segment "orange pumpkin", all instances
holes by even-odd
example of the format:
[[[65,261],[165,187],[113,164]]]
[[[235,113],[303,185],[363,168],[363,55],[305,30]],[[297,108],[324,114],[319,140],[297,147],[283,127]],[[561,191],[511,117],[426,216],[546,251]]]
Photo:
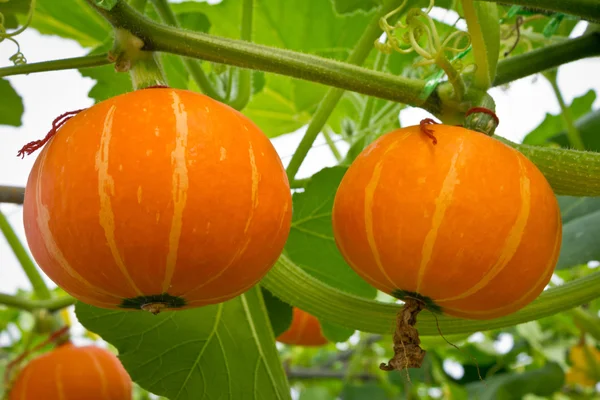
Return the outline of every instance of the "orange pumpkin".
[[[549,184],[539,170],[519,152],[486,135],[459,127],[435,125],[430,128],[437,139],[437,145],[416,126],[397,130],[381,137],[364,150],[349,168],[338,189],[333,207],[333,226],[336,243],[347,263],[371,285],[400,299],[409,298],[420,300],[431,310],[440,310],[450,315],[471,319],[491,319],[509,314],[525,306],[539,295],[550,280],[560,251],[562,227],[558,203]]]
[[[104,349],[93,346],[77,347],[68,342],[57,348],[30,361],[18,375],[9,393],[9,400],[77,400],[81,399],[92,400],[130,400],[132,396],[132,381],[116,356]]]
[[[321,346],[327,344],[328,340],[323,336],[321,326],[319,321],[316,317],[297,308],[293,308],[293,317],[292,322],[289,328],[276,339],[280,342],[289,345],[312,346]]]
[[[291,196],[288,181],[280,159],[268,138],[247,118],[237,111],[206,96],[189,91],[166,88],[152,88],[121,95],[99,103],[68,120],[40,153],[28,180],[24,203],[24,220],[26,236],[33,255],[42,269],[56,284],[81,301],[98,307],[144,309],[157,312],[164,308],[183,308],[223,302],[248,290],[266,274],[281,253],[289,232],[291,220]]]

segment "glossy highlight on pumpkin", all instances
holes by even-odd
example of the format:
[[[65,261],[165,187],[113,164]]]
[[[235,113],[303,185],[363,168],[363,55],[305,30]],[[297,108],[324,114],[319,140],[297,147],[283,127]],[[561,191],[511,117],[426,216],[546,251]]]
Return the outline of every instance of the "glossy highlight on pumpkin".
[[[134,308],[157,312],[165,308],[183,308],[223,302],[248,290],[266,274],[281,253],[289,232],[291,217],[291,196],[288,181],[280,159],[270,141],[253,122],[237,111],[206,96],[189,91],[166,88],[151,88],[121,95],[96,104],[67,121],[38,156],[27,183],[24,205],[24,221],[26,236],[33,255],[39,265],[56,284],[81,301],[103,308]]]
[[[312,315],[304,311],[297,308],[293,308],[293,317],[292,322],[289,328],[276,339],[281,343],[292,345],[296,345],[313,347],[325,345],[329,342],[323,335],[320,323],[318,319]]]
[[[371,285],[398,298],[412,297],[422,300],[428,308],[459,317],[471,319],[491,319],[515,312],[534,300],[549,282],[560,251],[562,228],[558,202],[550,186],[537,167],[519,152],[486,135],[459,127],[440,125],[429,125],[437,140],[436,145],[416,126],[400,129],[381,137],[364,150],[347,171],[336,194],[333,212],[333,225],[336,244],[348,264]]]
[[[10,390],[8,400],[15,400],[132,400],[132,383],[128,374],[115,355],[104,349],[93,346],[77,347],[68,342],[51,351],[31,360],[23,369],[16,378]]]

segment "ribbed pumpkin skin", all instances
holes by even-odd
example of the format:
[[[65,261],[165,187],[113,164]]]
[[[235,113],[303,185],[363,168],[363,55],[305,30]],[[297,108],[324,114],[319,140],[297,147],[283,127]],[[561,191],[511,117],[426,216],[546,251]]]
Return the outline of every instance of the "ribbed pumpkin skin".
[[[288,330],[281,334],[277,339],[279,342],[290,345],[297,345],[311,347],[321,346],[327,344],[328,340],[323,336],[321,326],[319,321],[316,317],[297,308],[293,308],[293,317],[292,322]]]
[[[559,255],[562,225],[557,200],[545,178],[534,164],[517,151],[490,137],[459,127],[432,125],[431,129],[438,140],[437,146],[416,126],[397,130],[381,137],[364,150],[349,168],[337,191],[333,212],[333,225],[336,242],[345,260],[369,283],[380,290],[401,297],[404,291],[426,297],[450,315],[471,319],[489,319],[507,315],[525,306],[537,297],[549,281]]]
[[[104,308],[135,307],[146,301],[154,301],[163,293],[178,298],[171,306],[193,307],[223,302],[249,289],[265,275],[281,253],[289,232],[291,217],[291,197],[288,181],[280,159],[268,138],[246,117],[229,107],[202,95],[189,91],[161,88],[152,88],[121,95],[102,102],[78,114],[64,125],[42,151],[35,163],[27,184],[24,205],[24,220],[26,236],[33,255],[40,266],[55,283],[83,302]]]
[[[71,344],[67,343],[30,361],[16,378],[9,395],[9,400],[130,400],[132,396],[132,385],[130,377],[115,355],[106,350],[94,346],[76,347]]]

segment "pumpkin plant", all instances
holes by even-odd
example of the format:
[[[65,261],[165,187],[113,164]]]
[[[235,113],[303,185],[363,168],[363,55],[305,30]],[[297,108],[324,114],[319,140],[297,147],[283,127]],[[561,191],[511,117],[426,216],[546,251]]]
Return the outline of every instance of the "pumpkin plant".
[[[600,8],[594,0],[518,0],[511,1],[341,0],[223,0],[217,3],[144,0],[0,1],[0,46],[19,44],[17,35],[27,28],[76,41],[89,52],[87,56],[27,63],[25,47],[11,58],[15,65],[0,68],[1,124],[20,126],[23,107],[19,96],[5,76],[74,69],[97,82],[89,93],[95,104],[82,110],[62,110],[47,133],[13,153],[36,158],[25,188],[0,187],[0,202],[23,203],[23,222],[28,250],[8,219],[0,212],[0,227],[33,287],[31,294],[0,294],[0,303],[33,318],[58,318],[56,313],[74,304],[79,323],[114,346],[140,397],[144,390],[170,399],[221,398],[290,399],[290,383],[308,373],[283,368],[275,342],[306,346],[279,346],[279,352],[302,353],[329,370],[317,378],[341,378],[328,397],[357,398],[358,390],[375,381],[385,398],[408,397],[430,389],[441,389],[446,398],[492,397],[507,393],[547,395],[562,389],[568,360],[544,353],[544,337],[535,330],[560,320],[553,329],[566,350],[581,334],[600,339],[596,316],[600,275],[584,265],[599,257],[597,198],[600,194],[600,157],[597,152],[591,94],[566,104],[552,70],[566,63],[600,54]],[[543,72],[557,95],[562,115],[551,116],[520,145],[496,135],[496,128],[512,116],[496,110],[492,88]],[[337,164],[301,179],[299,170],[320,134]],[[478,377],[462,382],[450,377],[442,365],[450,357],[461,360],[466,370],[474,364],[490,386],[479,386]],[[500,328],[520,339],[513,353],[489,356],[490,341]],[[70,359],[91,350],[66,344],[29,362],[22,374],[61,354]],[[277,153],[270,139],[305,129],[291,159]],[[29,339],[45,330],[28,329],[12,314],[10,321],[24,336],[10,341],[13,354],[30,346]],[[398,113],[412,105],[432,114],[419,125],[400,127]],[[422,366],[406,372],[414,388],[377,368],[389,358],[386,370]],[[320,344],[345,342],[351,337],[361,339],[351,350],[323,358],[333,347]],[[517,351],[526,352],[533,360],[518,376]],[[126,384],[114,358],[106,356],[116,377],[110,381]],[[473,332],[483,332],[486,347],[464,340]],[[584,34],[572,34],[577,21],[589,21]],[[17,379],[11,397],[31,388]],[[39,269],[60,287],[49,291]],[[446,345],[441,336],[457,343],[465,353]],[[454,20],[439,16],[444,9]]]

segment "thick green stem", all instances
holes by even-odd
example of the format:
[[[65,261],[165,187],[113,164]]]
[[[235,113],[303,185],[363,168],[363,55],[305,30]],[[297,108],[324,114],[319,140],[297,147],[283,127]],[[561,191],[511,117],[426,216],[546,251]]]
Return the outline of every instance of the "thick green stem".
[[[209,79],[202,68],[199,61],[185,57],[181,59],[193,79],[204,94],[218,101],[224,102],[225,100],[224,96],[218,92]],[[164,23],[170,26],[177,27],[179,26],[177,19],[170,6],[167,0],[150,0],[154,6],[158,14]]]
[[[166,86],[166,81],[155,54],[149,53],[146,58],[140,59],[136,61],[134,66],[131,68],[130,73],[133,87],[137,90],[155,86]]]
[[[239,69],[239,73],[237,87],[237,91],[234,98],[229,101],[230,106],[238,110],[242,110],[249,102],[251,94],[251,80],[252,74],[250,69]],[[250,42],[252,38],[253,6],[253,0],[243,0],[241,31],[241,39]]]
[[[51,298],[51,294],[36,266],[10,224],[4,214],[0,210],[0,230],[4,235],[7,241],[21,265],[33,288],[35,294],[39,299],[44,300]]]
[[[343,326],[365,332],[388,334],[393,331],[393,324],[400,309],[400,305],[368,300],[336,289],[311,276],[295,265],[285,256],[281,256],[277,263],[261,282],[262,285],[282,300],[300,308],[318,317]],[[446,335],[482,331],[506,327],[549,316],[585,303],[597,298],[600,294],[597,289],[600,284],[600,273],[596,273],[543,292],[538,299],[521,310],[505,317],[486,321],[466,320],[444,316],[437,317],[441,331]],[[439,335],[436,318],[430,313],[422,312],[419,316],[417,327],[421,336]]]
[[[565,102],[559,87],[557,79],[557,71],[554,70],[544,74],[550,83],[554,92],[561,109],[561,114],[564,125],[567,132],[567,137],[570,144],[574,149],[581,150],[585,149],[580,133],[576,127],[571,111]]]
[[[588,57],[600,55],[600,32],[593,32],[580,37],[534,50],[521,55],[507,58],[499,62],[496,76],[493,85],[498,86],[556,67],[560,65]]]
[[[4,294],[0,293],[0,304],[11,307],[27,311],[32,311],[40,309],[44,309],[53,312],[57,311],[70,306],[76,303],[76,299],[70,296],[63,296],[46,300],[37,301],[26,299],[22,297]]]
[[[425,81],[396,76],[317,56],[253,43],[173,28],[156,23],[135,12],[121,0],[110,12],[94,6],[91,0],[86,0],[115,26],[129,30],[145,42],[144,50],[153,51],[164,51],[185,56],[200,58],[210,61],[285,75],[378,97],[419,106],[435,114],[441,113],[441,105],[437,96],[433,95],[424,101],[418,98],[425,85]],[[373,38],[379,37],[379,28],[369,26],[366,30],[378,32]]]
[[[330,88],[321,102],[312,119],[286,170],[289,181],[293,180],[322,128],[325,124],[331,113],[343,95],[344,91],[338,88]],[[398,7],[401,2],[398,0],[389,0],[381,8],[364,31],[359,41],[348,58],[346,65],[359,65],[363,63],[373,48],[373,43],[381,34],[380,19],[391,11]],[[405,10],[409,8],[412,4],[408,4]],[[421,90],[424,85],[418,84]],[[419,95],[414,91],[412,95]]]
[[[600,22],[600,6],[598,0],[477,0],[479,1],[483,1],[512,4],[524,6],[530,8],[553,11],[577,16],[585,20],[591,21]]]
[[[2,77],[14,75],[34,73],[72,69],[77,69],[107,65],[113,63],[109,59],[107,54],[99,54],[101,55],[88,56],[71,58],[56,60],[34,63],[30,63],[19,65],[0,68],[0,78]]]
[[[596,152],[580,151],[576,150],[517,144],[500,137],[494,136],[496,138],[521,152],[534,163],[544,175],[557,195],[584,196],[600,196],[600,154]]]

